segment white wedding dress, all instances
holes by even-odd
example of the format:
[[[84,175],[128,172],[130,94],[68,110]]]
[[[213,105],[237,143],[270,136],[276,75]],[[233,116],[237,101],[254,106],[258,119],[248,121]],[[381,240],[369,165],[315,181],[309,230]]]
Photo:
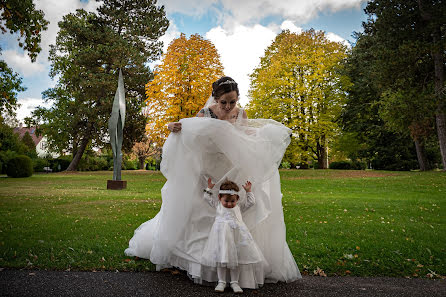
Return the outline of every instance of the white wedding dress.
[[[241,185],[249,179],[252,183],[252,190],[256,198],[256,204],[243,214],[243,220],[263,254],[269,266],[267,271],[262,271],[262,279],[250,270],[244,271],[241,266],[239,285],[243,288],[256,288],[265,282],[292,281],[302,277],[286,242],[286,234],[282,206],[282,198],[278,168],[286,148],[290,141],[290,129],[273,120],[250,120],[242,119],[242,109],[235,123],[206,117],[189,118],[181,120],[182,129],[180,133],[171,133],[163,148],[161,171],[167,180],[161,191],[162,203],[160,212],[152,219],[144,223],[136,229],[125,252],[126,255],[149,259],[160,269],[174,266],[186,271],[195,282],[200,283],[218,281],[215,267],[206,266],[201,264],[202,253],[217,212],[203,198],[203,191],[207,186],[208,177],[217,182],[214,189],[219,189],[220,184],[227,178]],[[246,198],[244,191],[240,191],[241,202]]]

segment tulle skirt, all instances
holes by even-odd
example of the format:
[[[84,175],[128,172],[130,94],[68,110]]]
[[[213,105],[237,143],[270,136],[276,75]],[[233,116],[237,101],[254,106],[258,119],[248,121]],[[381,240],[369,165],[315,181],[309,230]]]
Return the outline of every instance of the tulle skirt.
[[[203,191],[206,187],[208,177],[215,181],[218,188],[224,180],[229,179],[240,185],[248,180],[252,181],[256,204],[243,214],[243,220],[269,266],[254,264],[241,264],[239,284],[244,288],[256,288],[265,282],[292,281],[302,277],[286,242],[286,232],[281,201],[280,178],[277,170],[289,141],[290,129],[272,120],[251,120],[243,126],[234,125],[224,121],[207,118],[190,118],[182,120],[182,132],[170,134],[163,148],[161,171],[167,180],[161,191],[162,197],[161,211],[152,219],[144,223],[136,229],[125,252],[126,255],[149,259],[157,265],[157,269],[174,266],[187,271],[188,275],[197,283],[218,281],[215,267],[202,264],[202,258],[206,243],[215,219],[215,209],[209,206],[203,199]],[[241,190],[240,199],[247,199]]]

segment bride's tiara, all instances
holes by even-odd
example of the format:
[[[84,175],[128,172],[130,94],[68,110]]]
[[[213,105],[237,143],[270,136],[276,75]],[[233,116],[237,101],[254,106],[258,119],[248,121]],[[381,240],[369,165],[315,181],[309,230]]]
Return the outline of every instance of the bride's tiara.
[[[219,194],[225,194],[234,195],[238,195],[239,192],[232,190],[219,190]]]
[[[220,86],[226,84],[235,84],[237,83],[233,80],[226,80],[226,81],[219,83],[218,86]]]

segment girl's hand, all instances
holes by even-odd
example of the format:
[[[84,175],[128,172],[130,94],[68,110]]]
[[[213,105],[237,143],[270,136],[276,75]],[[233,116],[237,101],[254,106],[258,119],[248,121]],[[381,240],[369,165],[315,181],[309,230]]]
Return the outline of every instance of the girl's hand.
[[[168,124],[168,130],[170,130],[172,132],[177,133],[175,132],[180,132],[182,128],[182,124],[179,122],[172,122]]]
[[[211,189],[216,185],[214,183],[213,185],[211,178],[208,178],[208,188]]]
[[[246,185],[242,185],[246,192],[251,192],[251,187],[252,185],[250,181],[248,181],[244,184]]]

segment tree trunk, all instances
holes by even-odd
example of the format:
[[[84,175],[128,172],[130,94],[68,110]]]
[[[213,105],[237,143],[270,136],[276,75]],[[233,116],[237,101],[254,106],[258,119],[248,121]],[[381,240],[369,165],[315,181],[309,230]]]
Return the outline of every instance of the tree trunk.
[[[138,158],[139,160],[139,169],[144,169],[144,163],[146,158],[144,157],[140,157]]]
[[[443,166],[443,170],[446,171],[446,135],[445,96],[446,90],[444,86],[445,65],[444,64],[444,51],[441,38],[441,26],[439,25],[434,27],[432,34],[433,47],[432,54],[434,63],[435,83],[435,95],[437,99],[436,122],[438,137]],[[424,4],[422,0],[418,0],[418,4],[422,18],[429,23],[432,22],[432,15],[424,9]]]
[[[437,110],[436,118],[436,122],[438,138],[439,142],[442,160],[443,167],[443,171],[446,171],[446,117],[444,112]]]
[[[322,137],[320,141],[317,142],[317,149],[318,167],[320,169],[326,169],[328,168],[327,163],[327,159],[325,143],[325,137]],[[322,143],[324,144],[321,144]]]
[[[434,49],[433,53],[435,74],[435,94],[437,98],[436,121],[437,130],[439,143],[443,166],[443,170],[446,171],[446,128],[445,103],[445,99],[446,87],[444,90],[444,63],[443,59],[442,48],[439,43],[440,43],[441,34],[439,28],[436,29],[433,35]]]
[[[76,149],[76,153],[73,158],[73,159],[70,164],[66,170],[67,171],[77,171],[77,168],[82,156],[89,141],[90,140],[89,137],[84,137],[81,142],[79,147]]]
[[[428,165],[426,157],[425,152],[424,144],[417,138],[415,138],[414,142],[415,144],[417,156],[418,161],[419,165],[421,171],[425,171],[428,170]]]

